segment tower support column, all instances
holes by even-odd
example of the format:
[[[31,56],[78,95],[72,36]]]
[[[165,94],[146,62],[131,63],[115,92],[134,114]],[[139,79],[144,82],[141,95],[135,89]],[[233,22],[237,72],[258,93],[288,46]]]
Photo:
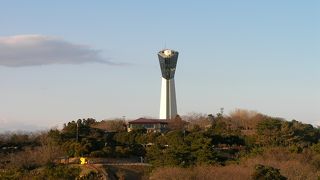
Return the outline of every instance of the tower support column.
[[[160,113],[159,118],[162,119],[169,119],[174,118],[177,114],[177,107],[176,100],[175,85],[174,78],[168,80],[164,78],[162,78],[161,94],[160,105]]]

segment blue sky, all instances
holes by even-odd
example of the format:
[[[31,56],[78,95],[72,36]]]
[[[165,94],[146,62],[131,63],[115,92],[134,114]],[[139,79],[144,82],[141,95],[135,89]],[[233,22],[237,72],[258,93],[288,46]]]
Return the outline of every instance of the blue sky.
[[[92,117],[98,120],[126,116],[127,120],[143,116],[157,117],[159,112],[161,77],[156,53],[165,47],[180,51],[176,74],[176,85],[178,113],[184,115],[192,112],[216,114],[222,106],[227,113],[238,108],[253,110],[273,116],[282,117],[288,120],[294,119],[320,126],[320,1],[274,1],[233,0],[225,1],[113,1],[42,1],[38,0],[1,2],[0,9],[0,102],[0,130],[28,129],[55,126],[75,119]]]

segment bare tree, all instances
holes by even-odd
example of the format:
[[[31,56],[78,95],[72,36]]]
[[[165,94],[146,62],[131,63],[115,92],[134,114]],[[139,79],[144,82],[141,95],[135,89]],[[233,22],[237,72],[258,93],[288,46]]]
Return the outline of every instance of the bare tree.
[[[187,122],[181,119],[181,118],[178,114],[174,119],[170,119],[168,122],[168,126],[170,130],[184,130],[186,128]]]
[[[184,116],[183,115],[183,119],[187,121],[189,123],[188,125],[188,129],[195,129],[193,128],[197,127],[201,129],[205,129],[211,126],[212,122],[212,119],[207,116],[206,114],[198,113],[189,113],[188,115]]]
[[[126,129],[126,124],[125,120],[121,119],[115,119],[113,120],[104,120],[100,122],[96,122],[92,127],[100,129],[111,132],[118,132],[125,131]]]

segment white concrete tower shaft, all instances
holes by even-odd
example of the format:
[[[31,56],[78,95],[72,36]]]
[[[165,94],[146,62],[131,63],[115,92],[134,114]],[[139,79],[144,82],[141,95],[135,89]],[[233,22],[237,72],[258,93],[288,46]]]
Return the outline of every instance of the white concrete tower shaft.
[[[177,114],[177,106],[176,101],[175,84],[174,79],[175,71],[178,57],[178,53],[179,52],[168,49],[167,49],[160,51],[158,54],[159,60],[162,76],[161,97],[160,102],[160,114],[159,118],[162,119],[169,119],[174,118]]]

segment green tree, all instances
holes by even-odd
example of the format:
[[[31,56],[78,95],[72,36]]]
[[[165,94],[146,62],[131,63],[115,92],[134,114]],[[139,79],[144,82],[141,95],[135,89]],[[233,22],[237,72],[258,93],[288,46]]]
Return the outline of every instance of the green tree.
[[[295,120],[289,122],[285,121],[283,122],[281,130],[281,135],[283,142],[284,145],[295,145],[303,147],[309,146],[310,144],[317,143],[319,138],[320,138],[319,133],[319,131],[311,125],[309,124],[304,124]]]
[[[147,148],[147,156],[150,161],[165,166],[177,166],[186,167],[193,164],[194,163],[194,159],[192,156],[190,149],[190,145],[185,139],[185,135],[184,131],[172,131],[167,133],[164,137],[160,136],[158,138],[156,144],[149,148]],[[157,160],[157,158],[159,158],[162,160]]]
[[[163,157],[164,157],[164,146],[161,146],[160,144],[156,144],[152,146],[146,148],[146,155],[148,162],[149,162],[155,166],[157,167],[166,165],[165,164],[165,161]]]
[[[216,162],[218,158],[217,159],[217,154],[213,149],[212,139],[209,137],[205,136],[205,134],[201,132],[193,132],[195,133],[190,133],[187,137],[188,144],[190,144],[190,150],[192,155],[195,159],[195,163],[202,164],[211,164]]]
[[[257,124],[257,132],[259,139],[259,143],[263,145],[279,145],[281,141],[281,133],[282,120],[274,118],[268,118],[263,120]]]

